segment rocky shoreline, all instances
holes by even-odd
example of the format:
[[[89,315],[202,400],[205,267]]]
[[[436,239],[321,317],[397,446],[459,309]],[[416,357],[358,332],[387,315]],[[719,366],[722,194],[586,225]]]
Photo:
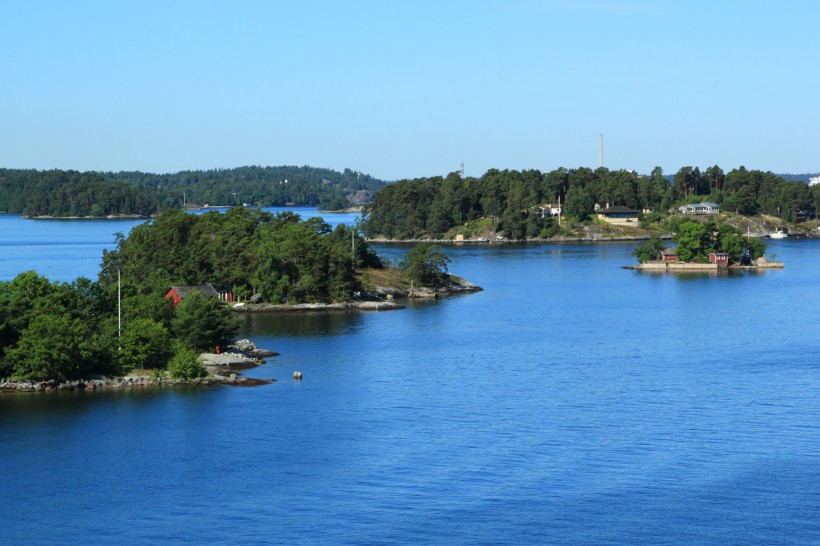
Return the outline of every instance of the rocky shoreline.
[[[91,391],[130,388],[134,389],[145,388],[191,386],[199,386],[206,387],[222,385],[243,386],[255,386],[273,383],[275,379],[246,378],[237,373],[241,370],[249,369],[265,363],[265,358],[279,355],[272,351],[260,349],[251,341],[244,339],[236,342],[229,347],[229,352],[220,354],[212,353],[202,353],[199,358],[203,366],[208,373],[207,377],[191,379],[174,379],[169,377],[166,372],[158,375],[145,372],[134,372],[122,377],[95,375],[85,379],[66,381],[48,380],[44,381],[0,379],[0,392],[54,392]]]
[[[247,302],[232,304],[232,309],[239,313],[280,312],[341,311],[349,310],[366,311],[383,311],[404,309],[406,306],[394,300],[399,299],[434,299],[444,296],[482,291],[481,287],[462,278],[454,275],[449,275],[447,281],[441,286],[434,288],[425,287],[411,288],[406,288],[386,286],[376,286],[372,292],[358,294],[359,300],[336,303],[314,303],[292,304],[252,303]]]
[[[318,303],[293,304],[251,303],[240,303],[232,305],[232,309],[237,312],[247,313],[262,312],[282,312],[333,311],[348,310],[371,311],[381,311],[402,309],[406,306],[390,301],[359,301],[355,302],[348,302],[324,304]]]

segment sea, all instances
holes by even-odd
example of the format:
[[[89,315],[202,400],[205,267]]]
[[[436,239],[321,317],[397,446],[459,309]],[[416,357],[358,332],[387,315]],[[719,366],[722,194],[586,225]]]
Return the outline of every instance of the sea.
[[[0,395],[0,541],[4,544],[605,544],[820,544],[820,240],[769,240],[769,256],[786,263],[782,270],[667,275],[625,269],[638,242],[446,245],[451,271],[483,287],[483,292],[409,304],[404,310],[380,312],[325,312],[247,315],[240,335],[281,354],[244,374],[277,381],[260,387],[166,388]],[[102,251],[140,222],[117,220],[28,220],[5,214],[0,217],[0,281],[30,269],[57,281],[96,276]],[[390,260],[401,259],[408,245],[376,245],[375,250]],[[356,222],[356,214],[326,215],[330,224]],[[313,209],[302,209],[304,218],[321,214]]]

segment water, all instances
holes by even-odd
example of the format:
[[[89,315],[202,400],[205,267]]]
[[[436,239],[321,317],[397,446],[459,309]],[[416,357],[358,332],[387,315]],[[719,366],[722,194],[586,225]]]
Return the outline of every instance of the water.
[[[247,374],[279,380],[264,387],[0,396],[0,520],[9,522],[2,539],[11,544],[103,542],[358,543],[738,544],[820,544],[820,337],[817,330],[819,242],[785,240],[769,244],[787,269],[756,274],[668,276],[622,270],[635,243],[450,247],[451,270],[485,287],[485,292],[416,304],[395,312],[249,316],[244,334],[282,355]],[[379,252],[397,258],[407,247],[381,245]],[[303,371],[302,382],[291,380],[293,370]]]

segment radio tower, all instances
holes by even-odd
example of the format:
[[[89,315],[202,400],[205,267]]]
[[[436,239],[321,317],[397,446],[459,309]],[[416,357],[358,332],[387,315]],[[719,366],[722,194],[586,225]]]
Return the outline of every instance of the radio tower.
[[[465,170],[464,161],[462,160],[460,164],[460,175],[462,179],[465,179]]]
[[[603,159],[603,133],[600,133],[599,155],[600,168],[604,166]]]

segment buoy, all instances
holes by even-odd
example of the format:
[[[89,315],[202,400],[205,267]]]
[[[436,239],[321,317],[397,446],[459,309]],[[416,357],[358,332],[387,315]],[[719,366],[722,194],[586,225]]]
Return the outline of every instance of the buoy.
[[[293,378],[297,380],[301,380],[302,378],[302,372],[298,371],[294,371],[293,376]]]

